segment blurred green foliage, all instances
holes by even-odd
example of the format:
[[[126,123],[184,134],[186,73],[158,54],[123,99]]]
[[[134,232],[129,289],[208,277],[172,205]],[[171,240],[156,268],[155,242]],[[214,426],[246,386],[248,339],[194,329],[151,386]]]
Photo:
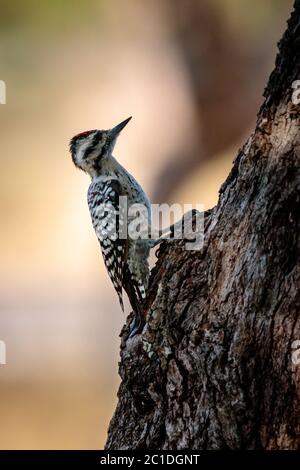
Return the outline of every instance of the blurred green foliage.
[[[256,39],[260,42],[260,36],[264,34],[269,21],[274,21],[275,18],[281,18],[286,15],[286,10],[290,10],[292,6],[293,0],[212,0],[216,7],[224,17],[224,20],[228,23],[229,27],[234,28],[243,36],[251,40]]]
[[[65,30],[67,32],[77,25],[81,27],[105,23],[107,11],[113,11],[121,7],[126,10],[126,3],[131,5],[144,3],[150,10],[158,8],[160,4],[170,0],[46,0],[0,0],[0,33],[14,30],[18,31],[26,29],[45,33]],[[239,28],[243,34],[248,34],[252,36],[264,29],[268,21],[272,19],[276,13],[281,14],[284,4],[283,0],[211,0],[207,2],[213,4],[229,25]],[[208,0],[189,0],[197,2]]]
[[[52,31],[56,24],[60,30],[63,26],[68,29],[68,27],[81,22],[86,23],[87,21],[100,20],[102,15],[103,10],[108,3],[104,0],[15,0],[11,1],[7,0],[0,0],[0,26],[1,32],[14,29],[17,30],[27,28],[35,30],[48,30]]]

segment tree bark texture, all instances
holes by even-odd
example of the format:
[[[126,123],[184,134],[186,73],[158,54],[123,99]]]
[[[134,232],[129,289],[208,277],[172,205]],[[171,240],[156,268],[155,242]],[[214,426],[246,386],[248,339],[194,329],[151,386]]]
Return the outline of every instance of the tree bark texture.
[[[299,227],[300,149],[299,128],[300,106],[292,103],[293,82],[300,79],[300,0],[296,0],[287,30],[280,42],[275,66],[264,93],[265,100],[258,114],[256,128],[236,157],[230,174],[221,188],[218,206],[205,213],[205,239],[202,251],[186,251],[184,241],[166,241],[159,247],[157,263],[152,272],[148,296],[147,321],[142,333],[128,340],[130,316],[122,332],[120,369],[121,383],[118,394],[118,404],[110,424],[106,449],[300,449],[300,366],[292,362],[293,342],[300,339],[299,290],[300,283],[299,254]]]

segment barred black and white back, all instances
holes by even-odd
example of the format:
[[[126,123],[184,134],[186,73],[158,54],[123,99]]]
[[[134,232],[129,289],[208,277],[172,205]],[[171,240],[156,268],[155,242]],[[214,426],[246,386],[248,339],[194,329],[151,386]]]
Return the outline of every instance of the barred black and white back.
[[[124,218],[128,215],[123,213],[119,201],[119,197],[124,195],[124,191],[119,180],[112,178],[96,181],[92,181],[88,191],[88,203],[94,228],[100,244],[104,261],[109,275],[118,295],[122,309],[124,310],[122,294],[124,288],[128,296],[134,310],[142,311],[142,303],[145,298],[148,285],[149,275],[148,256],[149,258],[149,244],[147,240],[131,240],[127,233],[126,239],[120,237],[120,228],[125,222]]]
[[[124,309],[122,294],[124,265],[127,257],[127,239],[119,239],[120,217],[119,203],[120,183],[116,180],[113,179],[102,182],[91,183],[88,192],[88,203],[93,225],[101,247],[103,257],[108,273],[117,292],[122,309]]]

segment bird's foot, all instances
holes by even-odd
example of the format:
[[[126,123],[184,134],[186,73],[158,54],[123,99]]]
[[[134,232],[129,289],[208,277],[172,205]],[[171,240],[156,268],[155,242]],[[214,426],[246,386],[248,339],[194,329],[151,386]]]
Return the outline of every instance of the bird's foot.
[[[170,238],[169,235],[164,235],[156,239],[153,239],[149,240],[149,244],[150,248],[151,249],[157,246],[164,241],[169,239]]]

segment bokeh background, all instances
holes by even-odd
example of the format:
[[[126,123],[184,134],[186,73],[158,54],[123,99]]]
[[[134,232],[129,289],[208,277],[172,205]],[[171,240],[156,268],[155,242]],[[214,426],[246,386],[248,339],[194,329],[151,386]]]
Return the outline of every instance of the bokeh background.
[[[115,406],[118,383],[119,332],[125,319],[105,270],[90,220],[86,202],[88,177],[74,168],[68,150],[69,139],[80,131],[92,128],[109,128],[132,114],[133,119],[120,138],[114,154],[138,179],[155,202],[204,203],[207,209],[217,202],[219,187],[226,177],[237,149],[253,127],[265,83],[274,63],[276,43],[282,34],[293,0],[68,0],[0,0],[0,77],[7,85],[7,105],[0,105],[1,198],[0,337],[7,344],[7,365],[0,367],[0,449],[95,449],[104,447],[106,431]]]

